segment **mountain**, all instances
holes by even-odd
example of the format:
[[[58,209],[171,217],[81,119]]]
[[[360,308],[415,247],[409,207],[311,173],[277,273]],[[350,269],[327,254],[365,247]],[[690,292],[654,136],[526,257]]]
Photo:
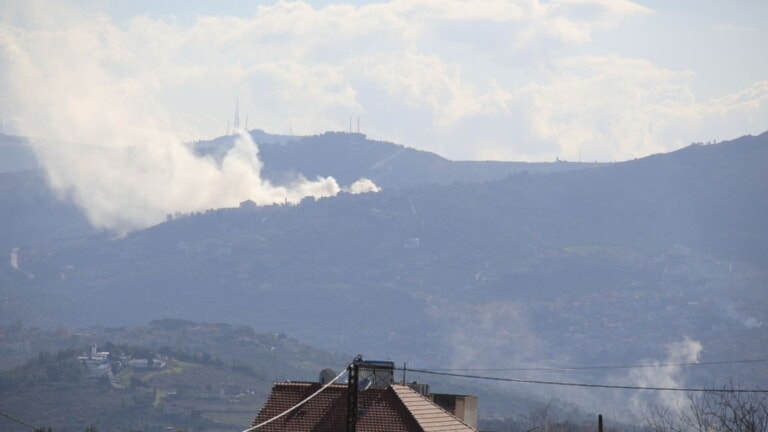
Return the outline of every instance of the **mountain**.
[[[56,238],[77,237],[92,235],[97,233],[90,225],[82,211],[72,203],[58,198],[54,192],[49,188],[45,174],[41,172],[34,152],[25,138],[0,134],[0,250],[6,252],[26,243],[45,241]],[[8,272],[0,271],[0,278],[9,277]]]
[[[396,144],[368,139],[363,133],[327,132],[321,135],[298,137],[268,134],[260,130],[251,130],[250,134],[259,147],[260,157],[264,164],[263,175],[275,183],[281,184],[292,180],[297,174],[309,179],[332,176],[342,185],[348,185],[363,177],[373,180],[377,185],[387,188],[413,186],[428,184],[447,184],[454,181],[484,181],[497,180],[518,172],[541,173],[581,169],[601,165],[596,163],[559,162],[553,163],[498,162],[494,161],[451,161],[433,153],[422,151]],[[198,155],[210,155],[220,161],[233,145],[235,136],[226,136],[210,141],[199,141],[191,145]]]
[[[16,136],[0,134],[0,173],[15,172],[29,170],[37,168],[37,162],[36,157],[25,138]]]
[[[768,133],[711,145],[692,145],[674,152],[626,162],[553,172],[513,171],[493,181],[444,181],[425,164],[420,165],[431,180],[402,187],[386,186],[382,192],[303,201],[298,205],[224,209],[183,217],[116,239],[103,236],[71,238],[27,245],[19,253],[20,269],[2,268],[5,273],[29,275],[0,284],[0,317],[48,326],[89,324],[132,325],[160,317],[248,324],[260,329],[284,331],[323,349],[365,353],[367,358],[388,358],[431,367],[488,368],[519,367],[531,378],[542,379],[542,367],[635,364],[652,361],[681,363],[695,354],[703,361],[765,358],[768,299],[764,288],[768,282]],[[647,379],[675,379],[703,386],[729,379],[766,387],[768,372],[762,362],[723,364],[677,372],[667,370]],[[388,161],[438,158],[388,144],[363,142],[382,151],[350,166],[364,167],[353,172],[317,171],[318,175],[355,176],[378,173],[373,166],[399,150],[402,154]],[[561,378],[566,381],[637,382],[644,380],[632,370],[584,369]],[[314,174],[298,160],[291,170],[310,176]],[[266,165],[270,146],[260,148]],[[386,185],[387,176],[375,180]]]
[[[307,137],[270,134],[260,130],[254,130],[249,133],[259,145],[261,158],[264,164],[262,175],[277,184],[290,183],[299,175],[312,180],[319,176],[332,176],[343,185],[348,185],[365,176],[383,187],[397,187],[456,181],[483,181],[499,179],[516,172],[551,172],[584,168],[597,165],[564,162],[542,163],[449,161],[435,154],[421,151],[395,144],[370,140],[361,134],[333,132]],[[97,230],[90,226],[83,211],[66,199],[59,198],[48,186],[45,174],[41,171],[35,154],[27,138],[0,134],[0,250],[9,250],[27,242],[98,234]],[[234,145],[235,136],[224,136],[213,140],[190,143],[191,149],[201,156],[209,155],[220,160]]]
[[[58,198],[48,185],[44,173],[38,170],[24,170],[26,171],[0,173],[0,250],[6,252],[26,243],[50,241],[49,239],[79,237],[92,235],[97,232],[89,223],[83,212],[73,203]]]

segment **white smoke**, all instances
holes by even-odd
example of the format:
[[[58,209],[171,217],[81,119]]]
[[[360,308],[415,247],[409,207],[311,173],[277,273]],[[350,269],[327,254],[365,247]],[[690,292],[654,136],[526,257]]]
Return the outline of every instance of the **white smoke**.
[[[152,60],[141,56],[153,46],[134,47],[137,41],[123,38],[119,29],[104,19],[83,16],[65,8],[56,26],[45,20],[30,22],[25,29],[0,21],[0,87],[6,103],[12,104],[19,133],[31,137],[43,137],[55,139],[32,139],[31,143],[53,187],[60,195],[71,199],[83,208],[94,226],[117,232],[126,232],[159,223],[169,214],[193,212],[236,205],[249,198],[258,204],[295,203],[308,196],[317,198],[337,195],[341,189],[333,177],[319,178],[313,181],[298,178],[290,185],[275,185],[261,178],[262,167],[257,147],[248,134],[239,132],[235,145],[219,164],[209,158],[198,157],[184,143],[194,136],[189,124],[161,108],[162,80],[167,84],[169,78],[140,73],[142,62]],[[371,181],[362,180],[349,187],[351,192],[377,191]]]
[[[352,194],[357,194],[375,192],[379,192],[380,188],[372,181],[366,178],[362,178],[343,190]]]
[[[743,326],[747,329],[757,329],[762,327],[763,322],[756,318],[745,313],[740,311],[736,304],[729,302],[727,302],[722,306],[726,316],[734,320]]]
[[[541,357],[542,349],[541,342],[530,327],[525,307],[517,302],[509,301],[497,301],[492,303],[451,305],[439,299],[431,299],[430,316],[439,322],[448,343],[452,350],[449,361],[450,367],[457,368],[470,367],[474,368],[491,367],[502,364],[530,365],[532,360]]]
[[[157,142],[138,141],[120,148],[33,140],[33,144],[55,190],[71,198],[86,211],[88,217],[95,226],[119,232],[142,228],[162,221],[167,214],[195,212],[210,208],[232,207],[249,198],[259,205],[279,203],[297,203],[307,196],[317,198],[334,196],[342,190],[333,177],[324,177],[311,181],[300,177],[288,185],[275,185],[261,177],[262,164],[258,156],[258,147],[247,133],[240,132],[233,147],[218,165],[212,158],[198,157],[179,141]],[[349,188],[356,192],[378,191],[377,187],[369,180],[363,178]]]
[[[633,384],[640,387],[685,388],[685,376],[681,364],[698,363],[700,354],[703,348],[701,343],[686,337],[683,341],[667,344],[668,356],[663,362],[656,361],[646,362],[647,367],[633,369],[628,376]],[[648,398],[646,393],[637,393],[632,397],[630,404],[632,411],[638,415],[646,414],[650,406],[659,406],[670,409],[673,413],[683,409],[687,401],[687,393],[680,391],[659,391],[653,393],[653,397]]]

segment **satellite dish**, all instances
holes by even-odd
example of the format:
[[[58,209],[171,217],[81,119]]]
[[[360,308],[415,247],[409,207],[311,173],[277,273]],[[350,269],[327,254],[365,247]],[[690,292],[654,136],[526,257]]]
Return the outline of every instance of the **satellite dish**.
[[[358,383],[358,391],[361,392],[366,390],[370,388],[373,383],[369,376],[362,380]]]

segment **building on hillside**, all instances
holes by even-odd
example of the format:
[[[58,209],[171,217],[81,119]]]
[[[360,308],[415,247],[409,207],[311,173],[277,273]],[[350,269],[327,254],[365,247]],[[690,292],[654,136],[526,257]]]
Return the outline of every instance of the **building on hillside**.
[[[390,362],[368,362],[357,359],[350,367],[350,375],[346,384],[330,384],[325,387],[322,383],[300,382],[281,382],[275,384],[269,397],[254,421],[250,432],[337,432],[341,431],[360,432],[475,432],[477,399],[474,397],[474,419],[471,410],[467,410],[467,418],[463,420],[438,405],[428,397],[408,386],[393,383],[394,364]],[[315,396],[295,408],[312,395]],[[457,405],[455,398],[452,402]]]
[[[88,378],[91,379],[98,380],[104,376],[111,377],[111,362],[109,359],[109,352],[103,351],[104,352],[99,352],[95,343],[91,345],[90,350],[82,355],[77,357],[78,361],[85,365],[88,370]]]

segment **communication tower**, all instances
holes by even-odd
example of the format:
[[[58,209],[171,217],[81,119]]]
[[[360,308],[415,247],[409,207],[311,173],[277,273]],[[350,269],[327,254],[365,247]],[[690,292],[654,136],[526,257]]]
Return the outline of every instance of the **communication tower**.
[[[235,130],[240,129],[239,108],[239,97],[236,101],[235,111],[233,125],[233,129]]]

